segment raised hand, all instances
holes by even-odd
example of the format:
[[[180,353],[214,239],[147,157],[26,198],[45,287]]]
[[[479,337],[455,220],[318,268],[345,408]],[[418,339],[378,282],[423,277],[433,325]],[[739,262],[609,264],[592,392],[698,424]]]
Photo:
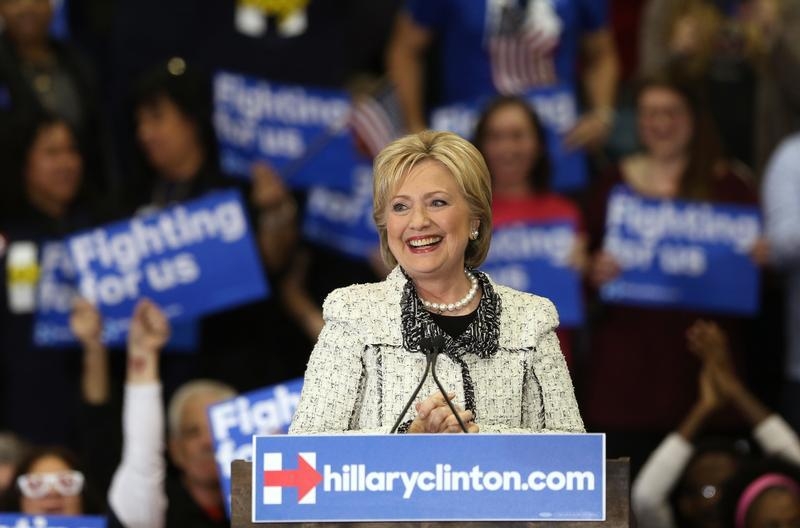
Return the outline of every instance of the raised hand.
[[[576,238],[572,249],[568,257],[568,264],[577,271],[582,274],[589,268],[590,260],[588,249],[588,237],[584,234],[579,234]]]
[[[289,192],[279,175],[268,165],[264,163],[256,163],[251,167],[252,183],[251,200],[254,205],[259,208],[271,208],[278,205],[289,196]]]
[[[708,413],[714,412],[725,405],[727,398],[720,390],[714,379],[713,367],[707,366],[701,371],[698,382],[699,385],[697,405]]]
[[[617,277],[621,271],[620,265],[615,257],[606,251],[602,250],[593,256],[590,264],[589,275],[590,280],[595,287],[600,287]]]
[[[701,375],[700,396],[696,408],[707,411],[716,409],[716,407],[709,409],[707,404],[709,394],[714,391],[721,404],[729,403],[754,426],[768,417],[771,411],[752,394],[736,373],[730,354],[727,336],[716,323],[702,320],[697,320],[687,331],[688,348],[703,362],[703,371]]]
[[[715,363],[722,367],[732,368],[729,351],[727,337],[720,327],[712,321],[698,320],[687,330],[686,334],[689,350],[695,354],[704,364]]]
[[[77,297],[74,301],[72,311],[70,315],[69,322],[71,331],[82,345],[86,348],[100,344],[102,336],[103,324],[100,314],[96,308],[87,300],[81,297]]]
[[[564,141],[567,149],[594,148],[598,148],[606,141],[611,130],[611,120],[610,113],[600,112],[590,112],[581,116],[577,121],[574,126],[567,134]]]
[[[102,341],[103,323],[100,313],[90,302],[78,296],[74,301],[69,320],[71,330],[83,347],[83,366],[81,378],[81,389],[83,400],[90,405],[101,405],[107,402],[110,396],[110,385],[108,367],[108,352]]]
[[[168,341],[170,334],[170,327],[167,318],[157,305],[148,299],[142,299],[136,305],[131,320],[128,338],[128,362],[127,381],[134,383],[150,383],[158,380],[158,357],[160,350]]]
[[[128,344],[129,348],[143,349],[148,350],[160,350],[166,343],[170,335],[170,327],[167,318],[157,305],[148,299],[141,299],[135,306],[133,315],[131,321],[128,339]]]
[[[770,244],[766,237],[762,236],[755,241],[749,253],[751,259],[756,266],[763,267],[769,263],[770,255]]]

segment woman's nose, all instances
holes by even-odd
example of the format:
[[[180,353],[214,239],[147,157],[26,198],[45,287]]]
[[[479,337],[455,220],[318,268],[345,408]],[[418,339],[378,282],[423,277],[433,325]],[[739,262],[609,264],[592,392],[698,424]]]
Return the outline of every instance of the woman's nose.
[[[412,210],[411,215],[411,219],[410,226],[415,229],[419,229],[425,227],[430,224],[430,219],[427,211],[424,206],[415,206]]]

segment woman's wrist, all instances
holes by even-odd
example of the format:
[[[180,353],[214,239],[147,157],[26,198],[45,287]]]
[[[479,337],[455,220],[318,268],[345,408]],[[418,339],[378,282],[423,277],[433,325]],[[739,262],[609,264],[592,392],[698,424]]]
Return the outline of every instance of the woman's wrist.
[[[708,418],[715,410],[715,408],[703,402],[697,402],[691,409],[686,417],[679,427],[677,431],[685,440],[692,441]]]
[[[89,339],[81,340],[81,346],[84,352],[84,357],[87,359],[92,359],[106,354],[106,348],[101,339],[97,338],[98,339]]]
[[[259,213],[258,222],[260,227],[266,229],[274,229],[283,227],[293,222],[297,216],[297,204],[293,198],[289,197],[276,203],[265,206],[258,207]]]
[[[607,105],[601,105],[593,108],[589,114],[592,118],[603,124],[605,128],[611,129],[615,123],[616,117],[616,111],[613,106]]]
[[[159,380],[158,357],[158,351],[155,352],[141,348],[129,350],[127,362],[126,382],[134,384],[151,383]]]

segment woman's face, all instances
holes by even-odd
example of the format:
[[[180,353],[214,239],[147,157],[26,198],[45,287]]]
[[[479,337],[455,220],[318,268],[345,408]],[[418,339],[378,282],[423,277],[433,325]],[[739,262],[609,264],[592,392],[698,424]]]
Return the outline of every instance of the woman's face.
[[[454,177],[444,165],[435,161],[425,161],[415,166],[403,179],[388,201],[385,216],[387,224],[387,240],[389,248],[396,260],[413,279],[446,279],[463,275],[464,257],[470,231],[478,228],[478,220],[471,216],[468,204]]]
[[[773,488],[762,493],[752,506],[748,514],[747,528],[800,528],[800,497],[784,488]]]
[[[73,469],[60,457],[53,455],[46,455],[35,462],[23,477],[28,479],[30,488],[34,491],[35,497],[28,497],[25,489],[21,485],[20,509],[22,513],[33,515],[81,515],[83,510],[81,493],[83,478],[77,478]]]
[[[218,476],[210,424],[208,420],[207,410],[209,406],[220,401],[220,396],[215,393],[198,393],[190,397],[181,411],[180,429],[170,442],[170,454],[175,465],[181,469],[190,481],[206,486],[218,484]]]
[[[168,178],[175,170],[183,165],[186,159],[196,157],[199,148],[201,149],[195,122],[184,114],[176,104],[168,97],[162,96],[147,104],[142,105],[136,110],[137,132],[137,137],[149,162],[155,170]]]
[[[74,199],[79,189],[82,177],[83,163],[72,133],[68,126],[63,123],[55,123],[44,128],[39,131],[29,151],[25,177],[25,182],[28,195],[36,201],[53,204],[60,208],[68,206]]]
[[[0,16],[3,20],[7,32],[14,41],[20,44],[46,41],[48,34],[48,30],[53,14],[50,0],[0,0]]]
[[[537,136],[537,132],[524,109],[515,104],[509,104],[496,109],[487,119],[485,136],[481,146],[495,187],[501,188],[516,187],[527,184],[529,176],[541,152],[541,145]]]
[[[689,106],[683,97],[678,93],[666,87],[653,86],[644,90],[639,97],[638,106],[638,122],[640,138],[649,154],[659,157],[674,157],[686,154],[693,134],[693,120]]]

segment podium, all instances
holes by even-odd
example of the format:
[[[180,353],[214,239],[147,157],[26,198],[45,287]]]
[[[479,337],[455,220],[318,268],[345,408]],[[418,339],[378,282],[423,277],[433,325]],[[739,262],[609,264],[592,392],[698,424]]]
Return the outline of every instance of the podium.
[[[237,460],[232,462],[231,519],[233,528],[243,528],[281,526],[312,528],[331,528],[343,526],[365,528],[385,528],[420,527],[428,528],[462,526],[488,528],[500,525],[514,527],[591,528],[601,526],[625,528],[630,526],[630,481],[629,458],[606,460],[606,521],[595,521],[548,522],[544,521],[526,522],[485,522],[386,522],[280,523],[256,524],[251,522],[252,492],[252,462]]]

